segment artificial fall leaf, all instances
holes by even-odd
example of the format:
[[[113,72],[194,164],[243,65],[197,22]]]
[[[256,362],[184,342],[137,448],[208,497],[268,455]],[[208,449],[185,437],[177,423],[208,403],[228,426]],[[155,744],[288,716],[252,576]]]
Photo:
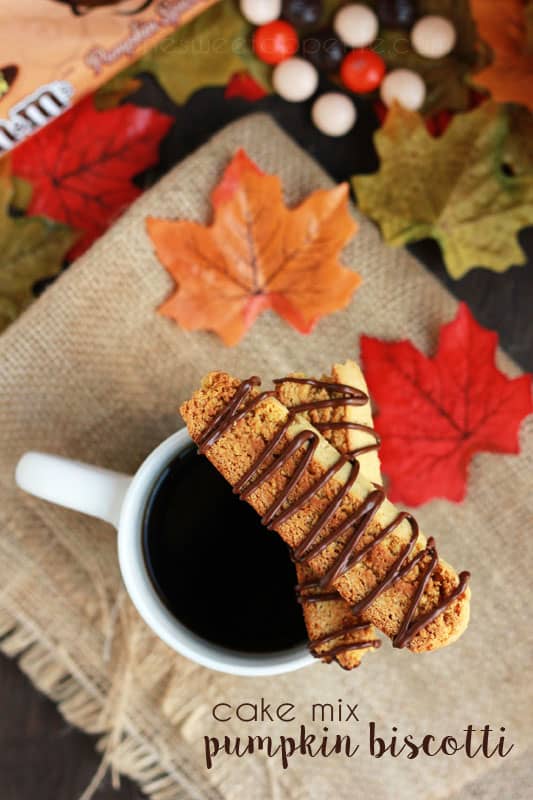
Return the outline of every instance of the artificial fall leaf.
[[[265,174],[251,158],[247,154],[245,150],[241,148],[235,154],[233,158],[226,168],[219,182],[215,187],[211,194],[211,203],[214,210],[224,203],[228,202],[239,188],[243,177],[247,172],[251,172],[257,175],[263,175]],[[319,318],[318,316],[306,319],[299,315],[296,309],[293,309],[291,313],[294,326],[302,333],[307,334],[311,332],[316,324]]]
[[[241,98],[252,102],[261,99],[267,95],[267,91],[246,71],[241,71],[232,75],[226,87],[224,95],[227,99],[236,98]]]
[[[504,144],[502,158],[508,172],[513,175],[520,176],[533,176],[533,114],[523,107],[514,106],[509,109],[509,134]]]
[[[245,150],[241,148],[235,154],[231,161],[225,169],[221,178],[211,194],[211,203],[214,210],[224,203],[228,202],[239,188],[243,177],[247,172],[251,172],[257,175],[263,175],[265,174],[251,158],[247,154]],[[291,313],[294,326],[302,333],[307,334],[311,332],[318,321],[319,317],[304,319],[294,308]]]
[[[341,266],[338,260],[339,253],[355,232],[356,226],[348,210],[348,188],[345,183],[331,190],[317,190],[291,210],[284,205],[281,182],[278,176],[263,174],[241,151],[222,177],[220,191],[214,193],[214,221],[208,226],[189,221],[177,221],[147,218],[147,229],[159,259],[176,282],[177,288],[160,308],[160,313],[173,319],[187,330],[205,329],[216,332],[228,346],[237,344],[261,312],[269,308],[275,311],[300,332],[307,333],[320,317],[346,306],[360,282],[359,274]],[[234,178],[239,172],[240,180],[236,183]]]
[[[444,109],[435,113],[425,116],[425,124],[428,131],[433,137],[437,137],[443,134],[453,118],[453,113]],[[389,110],[381,100],[376,100],[373,104],[374,111],[381,125],[383,125],[388,115]]]
[[[33,187],[31,183],[21,178],[15,176],[11,176],[12,193],[10,200],[10,207],[18,212],[25,212],[29,206],[33,192]]]
[[[492,62],[473,76],[474,83],[487,89],[495,100],[501,103],[512,102],[526,106],[533,112],[533,3],[520,0],[471,0],[471,9],[480,36],[492,49]]]
[[[248,172],[252,172],[258,175],[264,175],[263,171],[259,168],[257,164],[249,157],[244,149],[240,148],[225,169],[221,178],[211,193],[211,203],[214,209],[231,200],[236,191],[239,189],[243,176]]]
[[[460,278],[475,266],[484,266],[500,273],[510,266],[524,263],[526,259],[517,239],[517,233],[533,219],[533,179],[529,176],[508,176],[503,169],[503,148],[508,132],[508,118],[504,109],[486,102],[473,111],[455,116],[442,136],[434,139],[427,131],[421,116],[397,106],[389,112],[384,126],[375,134],[375,143],[380,159],[380,168],[376,174],[354,177],[353,183],[361,209],[378,223],[386,242],[396,246],[430,237],[435,238],[440,245],[448,272],[454,278]]]
[[[221,0],[181,27],[115,78],[114,85],[118,88],[140,72],[150,72],[176,104],[183,104],[197,90],[212,86],[225,86],[234,74],[245,70],[251,73],[255,81],[263,85],[267,79],[267,67],[253,57],[250,45],[252,27],[239,12],[237,0]]]
[[[83,233],[69,255],[74,258],[83,253],[142,191],[130,181],[132,177],[157,161],[160,141],[172,125],[173,119],[152,109],[141,108],[127,104],[100,113],[94,107],[92,97],[88,97],[15,150],[13,157],[13,172],[28,181],[34,186],[28,213],[40,214],[65,223]]]
[[[142,85],[142,80],[120,74],[106,83],[97,90],[94,96],[94,105],[98,111],[103,111],[117,106],[125,99],[140,89]]]
[[[426,124],[426,128],[433,137],[437,137],[442,135],[449,125],[453,117],[452,113],[444,109],[426,118],[425,122]]]
[[[268,94],[273,92],[272,78],[273,68],[257,57],[252,46],[254,27],[248,26],[245,37],[236,43],[238,46],[238,54],[244,66],[245,71],[248,72],[258,85],[262,86],[266,93]],[[236,2],[236,0],[223,0],[223,2]]]
[[[203,88],[227,85],[235,74],[246,72],[255,83],[266,93],[271,91],[270,79],[271,68],[256,58],[250,45],[253,28],[240,13],[237,0],[220,0],[176,31],[128,68],[117,75],[109,84],[113,92],[125,92],[133,76],[146,72],[151,73],[175,103],[184,104],[193,93]]]
[[[77,233],[67,226],[39,217],[12,217],[9,212],[15,196],[15,190],[11,179],[9,159],[5,158],[0,161],[0,328],[2,331],[33,300],[32,287],[37,280],[52,276],[59,272],[66,253],[75,241]],[[19,197],[18,209],[22,204],[22,197]]]
[[[495,353],[498,339],[497,334],[482,327],[476,322],[465,304],[461,304],[456,319],[441,328],[436,356],[428,358],[409,341],[387,342],[362,336],[361,351],[365,374],[371,394],[378,408],[375,424],[382,441],[380,452],[384,472],[390,481],[389,496],[394,501],[416,506],[436,497],[458,502],[465,497],[469,463],[476,452],[519,453],[518,431],[522,420],[533,411],[530,374],[511,380],[495,367]]]

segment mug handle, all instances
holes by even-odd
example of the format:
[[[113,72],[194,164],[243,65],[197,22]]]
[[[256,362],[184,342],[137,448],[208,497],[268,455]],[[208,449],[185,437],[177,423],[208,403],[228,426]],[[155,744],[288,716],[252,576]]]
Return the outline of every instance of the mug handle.
[[[37,452],[28,452],[21,457],[16,467],[15,478],[18,487],[35,496],[60,505],[98,518],[118,527],[123,500],[133,477],[121,473],[54,455]]]

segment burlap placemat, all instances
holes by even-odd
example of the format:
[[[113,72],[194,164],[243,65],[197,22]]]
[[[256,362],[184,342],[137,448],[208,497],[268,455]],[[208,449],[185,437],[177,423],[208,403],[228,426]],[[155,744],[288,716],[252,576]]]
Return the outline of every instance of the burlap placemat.
[[[154,313],[172,285],[155,258],[143,224],[146,215],[207,219],[209,192],[234,149],[243,145],[263,169],[281,174],[290,204],[317,187],[332,185],[321,169],[265,116],[252,116],[227,128],[154,187],[0,339],[1,432],[0,465],[0,629],[3,651],[16,658],[35,684],[56,701],[65,717],[88,732],[100,734],[107,764],[133,777],[154,800],[255,798],[412,800],[416,798],[477,797],[484,787],[506,784],[506,799],[525,800],[532,773],[528,765],[532,700],[530,673],[532,650],[530,567],[533,555],[532,518],[533,418],[523,426],[521,457],[478,456],[472,466],[467,500],[459,506],[433,501],[418,514],[427,532],[437,533],[443,555],[459,568],[472,568],[473,614],[470,628],[458,644],[439,653],[417,657],[385,647],[353,675],[321,664],[275,679],[243,679],[209,672],[178,656],[153,637],[125,597],[118,572],[113,531],[104,524],[23,495],[14,488],[13,471],[18,457],[29,448],[56,452],[123,471],[133,471],[151,448],[181,424],[175,410],[207,370],[222,368],[244,375],[258,371],[267,379],[297,368],[317,375],[335,360],[357,356],[358,334],[410,338],[427,352],[433,347],[439,325],[453,317],[456,301],[404,250],[387,250],[371,223],[360,219],[360,231],[344,258],[362,274],[364,283],[348,310],[323,320],[311,337],[300,336],[272,314],[264,314],[238,348],[226,349],[209,333],[188,334]],[[262,697],[273,703],[288,701],[297,704],[298,722],[308,723],[310,703],[343,700],[359,704],[359,722],[330,727],[363,743],[354,759],[293,757],[287,770],[263,755],[217,758],[211,772],[204,767],[203,735],[287,734],[297,725],[214,723],[209,712],[214,703],[254,701]],[[467,724],[505,726],[515,749],[506,760],[451,756],[371,759],[364,744],[369,719],[388,737],[396,725],[400,735],[460,735]],[[519,371],[503,354],[500,365],[512,376]],[[486,777],[488,769],[498,767],[497,778]]]

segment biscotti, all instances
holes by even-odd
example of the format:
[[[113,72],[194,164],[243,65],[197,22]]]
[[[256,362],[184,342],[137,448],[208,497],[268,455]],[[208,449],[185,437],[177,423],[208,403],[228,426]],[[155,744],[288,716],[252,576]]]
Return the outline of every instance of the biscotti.
[[[427,541],[410,515],[398,511],[360,471],[357,463],[351,464],[317,432],[303,416],[291,413],[271,392],[260,393],[257,379],[242,381],[222,372],[207,375],[200,389],[180,408],[190,434],[218,470],[262,517],[265,524],[277,531],[292,549],[295,557],[309,564],[321,581],[322,588],[334,587],[363,620],[372,622],[399,646],[408,646],[414,653],[437,649],[457,639],[466,628],[469,616],[468,573],[458,573],[438,557],[434,540]]]
[[[291,409],[301,409],[300,413],[341,453],[358,460],[363,474],[373,483],[381,483],[381,470],[378,452],[380,441],[373,427],[372,411],[366,382],[360,367],[353,361],[348,361],[342,364],[334,364],[330,375],[326,375],[319,379],[309,378],[302,373],[295,373],[275,381],[276,395],[282,404]]]
[[[296,566],[298,582],[297,592],[309,638],[310,651],[316,657],[328,663],[334,660],[344,669],[351,670],[360,666],[363,657],[379,648],[382,642],[377,638],[376,631],[372,623],[364,622],[352,614],[349,606],[336,590],[328,591],[319,588],[312,567],[299,562]]]
[[[276,397],[291,410],[297,408],[340,452],[358,460],[362,470],[373,483],[381,484],[381,474],[378,454],[379,438],[375,433],[367,385],[360,367],[352,360],[341,364],[334,364],[330,374],[317,379],[308,377],[302,373],[293,373],[285,378],[275,380]],[[296,563],[298,591],[312,654],[326,662],[334,660],[345,670],[357,669],[365,656],[375,651],[380,644],[373,624],[363,622],[352,614],[349,606],[336,591],[320,591],[311,567],[303,563]]]

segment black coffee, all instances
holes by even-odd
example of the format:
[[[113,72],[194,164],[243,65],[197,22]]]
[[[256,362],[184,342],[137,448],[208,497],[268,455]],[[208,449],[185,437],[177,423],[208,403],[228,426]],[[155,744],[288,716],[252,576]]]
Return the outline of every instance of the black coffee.
[[[275,652],[301,643],[307,639],[301,610],[295,598],[296,575],[287,548],[278,535],[262,526],[255,511],[233,494],[231,488],[204,456],[199,455],[192,446],[171,463],[154,487],[146,510],[143,528],[143,547],[146,564],[154,586],[165,605],[189,629],[208,640],[234,650],[253,652]]]

